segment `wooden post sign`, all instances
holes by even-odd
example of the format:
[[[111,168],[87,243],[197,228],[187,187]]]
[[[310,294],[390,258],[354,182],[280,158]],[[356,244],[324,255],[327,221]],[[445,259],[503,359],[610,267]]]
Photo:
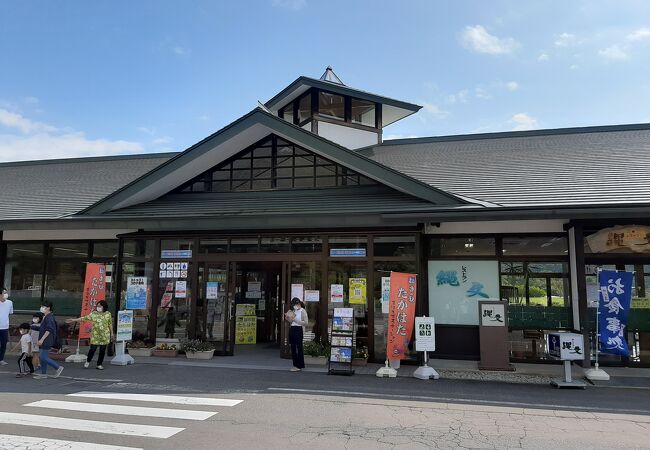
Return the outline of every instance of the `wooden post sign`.
[[[480,349],[480,358],[479,369],[484,370],[495,370],[510,371],[515,370],[510,363],[510,356],[508,335],[507,312],[508,303],[504,301],[479,301],[479,327]]]

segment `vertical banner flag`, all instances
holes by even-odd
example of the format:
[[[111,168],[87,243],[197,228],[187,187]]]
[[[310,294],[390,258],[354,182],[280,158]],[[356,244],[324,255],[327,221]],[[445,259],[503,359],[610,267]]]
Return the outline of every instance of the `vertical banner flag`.
[[[105,265],[96,263],[87,263],[84,287],[82,301],[81,316],[87,315],[94,311],[98,302],[105,300],[105,284],[106,280],[105,273]],[[92,329],[92,322],[88,321],[82,321],[80,326],[79,335],[79,339],[86,339],[90,338]]]
[[[413,329],[416,303],[417,281],[417,276],[414,274],[392,272],[390,276],[390,298],[388,328],[387,359],[404,359],[409,344]]]
[[[600,352],[628,357],[629,353],[626,336],[628,316],[631,304],[633,273],[604,270],[599,272],[600,301],[599,308],[599,334]]]

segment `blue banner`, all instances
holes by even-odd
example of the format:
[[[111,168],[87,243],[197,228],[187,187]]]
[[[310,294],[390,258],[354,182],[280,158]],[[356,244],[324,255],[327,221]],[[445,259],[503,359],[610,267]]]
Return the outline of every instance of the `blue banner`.
[[[633,276],[633,272],[621,272],[604,270],[599,273],[600,298],[599,309],[599,334],[600,352],[628,357],[629,353],[626,337],[627,322],[631,303]]]

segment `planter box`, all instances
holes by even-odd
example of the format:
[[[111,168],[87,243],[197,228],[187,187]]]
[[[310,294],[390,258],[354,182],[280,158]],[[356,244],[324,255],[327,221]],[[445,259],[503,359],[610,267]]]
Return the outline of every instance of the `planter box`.
[[[367,366],[368,362],[368,360],[364,358],[353,358],[352,361],[352,366]]]
[[[149,348],[143,347],[139,348],[127,348],[128,354],[132,356],[133,357],[148,357],[152,356],[152,353],[154,349],[154,347]]]
[[[325,356],[319,356],[317,357],[305,355],[304,357],[305,363],[305,365],[318,366],[322,366],[327,364],[327,357]]]
[[[152,354],[152,356],[159,357],[176,357],[178,353],[178,350],[169,350],[153,349]]]
[[[186,357],[189,359],[195,359],[206,360],[211,359],[214,355],[214,350],[209,350],[207,351],[198,351],[194,352],[186,351]]]

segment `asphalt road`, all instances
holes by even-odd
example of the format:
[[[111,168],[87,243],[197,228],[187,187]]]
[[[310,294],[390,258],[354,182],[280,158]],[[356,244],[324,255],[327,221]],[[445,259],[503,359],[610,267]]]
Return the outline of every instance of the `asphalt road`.
[[[367,375],[331,376],[319,373],[248,370],[143,364],[126,367],[107,366],[104,372],[68,364],[61,378],[40,380],[14,378],[13,373],[0,371],[0,448],[76,448],[104,450],[119,448],[163,449],[168,448],[288,448],[308,446],[312,448],[551,448],[647,448],[650,434],[650,390],[591,387],[584,390],[559,390],[549,386],[451,380],[422,381],[410,378],[382,379]],[[30,440],[44,438],[59,440],[36,443]],[[617,433],[605,432],[616,425]],[[237,404],[224,404],[238,399]]]

